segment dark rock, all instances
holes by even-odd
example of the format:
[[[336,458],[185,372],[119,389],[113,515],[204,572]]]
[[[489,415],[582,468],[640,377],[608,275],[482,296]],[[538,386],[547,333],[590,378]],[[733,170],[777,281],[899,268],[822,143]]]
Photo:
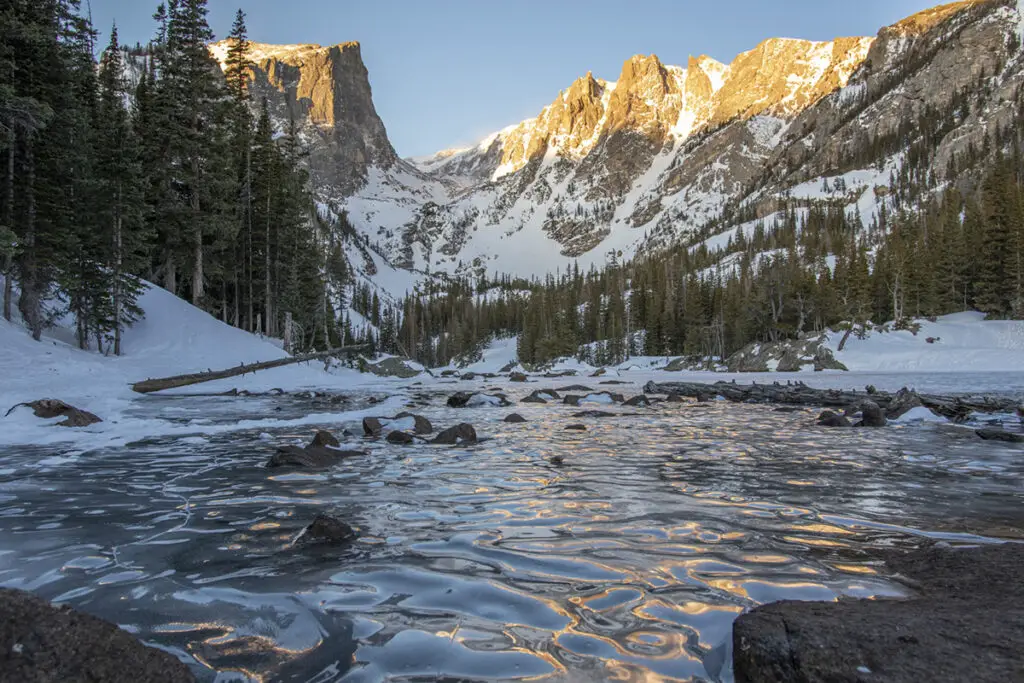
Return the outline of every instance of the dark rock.
[[[563,402],[565,405],[576,406],[578,407],[583,397],[576,395],[568,394],[563,397]]]
[[[939,548],[935,546],[901,555],[891,554],[886,561],[889,568],[912,585],[921,595],[907,600],[845,600],[835,603],[786,601],[762,606],[738,617],[733,630],[734,671],[736,683],[776,683],[799,681],[914,683],[921,681],[973,681],[987,683],[1024,680],[1024,660],[1020,644],[1024,642],[1024,584],[1019,577],[1024,562],[1024,544],[1008,543],[968,549]]]
[[[324,431],[318,431],[314,437],[314,438],[310,446],[315,448],[329,446],[335,448],[340,447],[340,443],[337,438],[333,436],[330,432]]]
[[[678,394],[669,394],[665,402],[672,403],[685,403],[687,399]]]
[[[867,385],[866,388],[866,393],[870,395],[874,395],[878,393],[878,392],[877,388],[873,385]]]
[[[499,371],[501,373],[507,373],[512,371],[518,364],[518,360],[512,360],[502,367]]]
[[[7,411],[7,416],[18,407],[26,406],[32,409],[35,416],[42,419],[51,419],[61,417],[65,418],[62,422],[56,423],[56,426],[67,427],[83,427],[102,422],[103,420],[90,412],[82,410],[56,399],[43,399],[32,402],[18,404]]]
[[[437,436],[431,443],[440,445],[475,444],[478,439],[474,427],[469,424],[463,423],[442,431]]]
[[[456,376],[458,374],[457,371],[453,370],[445,370],[441,372],[441,377],[444,378],[448,378]]]
[[[362,422],[364,433],[366,436],[373,437],[379,436],[383,430],[383,426],[379,418],[373,417],[365,417]]]
[[[519,372],[515,372],[510,374],[509,378],[511,382],[518,383],[524,383],[528,381],[528,376]]]
[[[511,405],[507,398],[504,394],[497,393],[493,394],[486,394],[463,392],[458,392],[449,398],[447,403],[449,407],[456,408],[462,408],[470,406],[470,404],[481,405],[492,405],[505,407]],[[478,402],[474,401],[474,397],[482,397]],[[492,401],[488,399],[497,399]]]
[[[482,377],[486,379],[495,379],[499,376],[495,373],[487,372],[482,374]]]
[[[568,431],[587,431],[587,427],[582,424],[574,424],[566,427],[565,430]]]
[[[575,413],[571,416],[574,418],[588,418],[601,419],[619,417],[619,414],[594,410],[589,411],[583,411]]]
[[[531,394],[520,401],[520,403],[531,404],[546,404],[548,401],[534,394]]]
[[[774,412],[779,413],[797,413],[802,411],[802,408],[794,406],[782,406],[774,408]]]
[[[548,459],[551,464],[557,466],[562,466],[564,463],[564,457],[560,455],[554,455]]]
[[[23,683],[194,683],[195,678],[187,666],[170,654],[154,648],[147,647],[116,625],[67,607],[54,606],[26,592],[9,589],[0,590],[0,680]]]
[[[431,434],[434,430],[432,423],[426,418],[420,415],[404,412],[395,416],[394,420],[400,420],[410,418],[414,419],[414,426],[413,430],[415,434],[422,435]]]
[[[545,374],[544,377],[549,378],[562,378],[576,376],[578,373],[574,370],[567,370],[560,372],[550,372]]]
[[[599,383],[604,386],[619,385],[627,385],[631,383],[627,381],[615,380],[608,380]]]
[[[505,423],[516,424],[520,424],[528,422],[524,417],[518,414],[509,414],[504,420]]]
[[[817,425],[820,426],[836,428],[848,427],[852,426],[851,422],[843,415],[835,413],[834,411],[826,410],[821,413],[817,420]]]
[[[709,394],[698,392],[695,400],[699,403],[706,403],[711,401],[713,397]]]
[[[374,364],[366,364],[364,370],[382,377],[396,377],[406,379],[419,375],[421,371],[411,367],[409,359],[395,357],[391,357]]]
[[[607,368],[600,368],[590,375],[591,378],[596,378],[601,377],[607,374]]]
[[[455,408],[460,408],[465,407],[468,402],[472,398],[473,394],[468,392],[457,392],[448,398],[447,403],[448,407]]]
[[[416,441],[414,436],[405,432],[399,431],[392,431],[387,435],[386,439],[388,443],[400,445],[408,445],[412,444]]]
[[[652,403],[651,399],[645,395],[641,394],[630,399],[624,402],[624,406],[635,407],[649,407]]]
[[[878,404],[872,401],[865,401],[860,407],[862,418],[856,425],[858,427],[880,428],[887,426],[887,419]]]
[[[466,372],[460,376],[460,379],[467,380],[471,381],[476,379],[477,377],[476,373],[472,372]]]
[[[982,439],[988,441],[998,441],[1010,443],[1024,443],[1024,434],[1019,434],[1007,431],[1003,429],[995,428],[976,429],[976,434]]]
[[[934,344],[939,341],[940,341],[940,338],[931,337],[927,337],[929,338],[926,338],[926,343],[930,344]]]
[[[290,467],[319,469],[331,467],[346,458],[365,455],[365,451],[340,450],[327,447],[310,447],[302,448],[295,446],[286,446],[278,449],[278,451],[267,463],[267,468]]]
[[[343,543],[353,540],[357,535],[355,530],[348,524],[331,516],[319,514],[311,524],[304,529],[301,539],[307,541],[335,543]]]
[[[582,385],[569,385],[571,386],[562,387],[557,390],[559,392],[591,392],[594,390],[588,386]]]
[[[924,406],[920,397],[917,393],[903,387],[893,398],[888,405],[885,414],[888,419],[898,419],[911,410],[915,408]]]

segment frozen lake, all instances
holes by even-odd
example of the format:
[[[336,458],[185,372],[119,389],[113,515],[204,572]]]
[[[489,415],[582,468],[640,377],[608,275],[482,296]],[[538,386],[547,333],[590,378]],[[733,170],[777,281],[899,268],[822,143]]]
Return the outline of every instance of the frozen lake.
[[[941,423],[894,425],[882,430],[829,430],[812,426],[817,411],[777,412],[771,405],[660,404],[650,408],[544,405],[454,410],[444,406],[448,392],[490,381],[387,389],[442,428],[469,421],[486,440],[472,447],[398,446],[351,437],[342,445],[370,451],[324,473],[283,472],[262,467],[278,445],[309,440],[316,428],[360,430],[352,412],[370,410],[365,390],[342,406],[323,399],[187,397],[139,399],[132,416],[166,428],[126,446],[103,445],[87,451],[62,444],[6,447],[0,467],[0,584],[27,589],[104,617],[188,662],[202,681],[369,681],[385,679],[729,680],[731,622],[743,610],[773,600],[903,595],[880,561],[881,551],[934,539],[972,543],[1024,537],[1024,460],[1020,446],[981,442],[967,429]],[[813,385],[963,391],[993,386],[1024,395],[1024,374],[896,376],[800,374],[799,379]],[[358,526],[361,538],[347,547],[292,546],[295,535],[321,511]],[[719,381],[723,377],[637,373],[632,387],[601,387],[596,379],[567,379],[527,385],[502,385],[517,399],[537,388],[581,382],[632,395],[647,378]],[[604,419],[572,417],[588,407],[631,415]],[[513,426],[500,420],[515,411],[529,422]],[[564,431],[571,423],[586,423],[587,432]],[[306,424],[310,413],[326,415],[320,424]],[[776,374],[757,381],[793,379]]]

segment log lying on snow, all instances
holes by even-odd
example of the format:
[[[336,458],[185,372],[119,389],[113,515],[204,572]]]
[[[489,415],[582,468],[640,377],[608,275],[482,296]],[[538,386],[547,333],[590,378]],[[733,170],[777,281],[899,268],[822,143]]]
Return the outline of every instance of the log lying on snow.
[[[131,387],[133,391],[144,394],[239,376],[263,370],[317,360],[323,360],[330,357],[352,354],[369,349],[369,345],[356,345],[327,350],[327,351],[249,364],[244,364],[229,369],[182,375],[167,378],[151,379],[135,383]]]
[[[775,403],[792,405],[855,409],[867,400],[875,402],[892,418],[914,406],[914,398],[933,412],[954,421],[964,421],[971,412],[993,413],[1014,412],[1020,403],[1019,399],[985,396],[917,394],[906,389],[896,393],[878,392],[863,392],[829,389],[814,389],[800,382],[791,384],[749,385],[724,382],[712,384],[680,382],[660,383],[650,382],[645,386],[644,393],[663,394],[675,394],[692,398],[705,399],[719,395],[732,402]]]

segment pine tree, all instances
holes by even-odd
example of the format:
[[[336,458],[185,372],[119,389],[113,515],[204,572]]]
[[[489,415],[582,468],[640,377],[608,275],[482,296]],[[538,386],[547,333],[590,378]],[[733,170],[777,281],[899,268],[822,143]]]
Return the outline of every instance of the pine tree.
[[[150,234],[145,230],[144,213],[144,190],[138,144],[130,115],[124,105],[127,89],[123,71],[122,54],[116,27],[111,32],[110,42],[102,57],[99,74],[100,93],[95,135],[97,163],[96,167],[99,223],[102,247],[100,252],[108,283],[110,306],[109,319],[100,324],[113,333],[113,353],[120,356],[123,326],[137,319],[142,313],[137,304],[137,299],[142,290],[141,282],[134,274],[142,270],[147,260]]]

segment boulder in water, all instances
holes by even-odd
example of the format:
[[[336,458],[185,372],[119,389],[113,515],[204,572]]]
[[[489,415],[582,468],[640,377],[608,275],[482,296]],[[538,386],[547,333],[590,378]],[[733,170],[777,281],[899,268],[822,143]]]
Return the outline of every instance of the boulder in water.
[[[364,434],[369,437],[378,437],[383,431],[383,426],[379,418],[373,417],[365,417],[362,422]]]
[[[887,426],[887,420],[885,415],[878,404],[872,401],[865,401],[860,407],[862,418],[856,425],[858,427],[880,428]]]
[[[516,424],[520,424],[528,422],[524,417],[518,414],[513,413],[504,418],[504,423]]]
[[[415,443],[415,437],[412,435],[402,431],[392,431],[387,435],[386,439],[388,443],[400,445],[410,445]]]
[[[525,373],[518,372],[511,373],[509,378],[511,382],[518,383],[524,383],[528,381],[528,377]]]
[[[567,431],[587,431],[587,427],[582,424],[571,424],[564,429]]]
[[[106,683],[192,683],[196,680],[188,667],[171,654],[145,645],[116,625],[67,607],[55,606],[29,593],[11,589],[0,589],[0,680],[23,683],[101,682]]]
[[[424,435],[432,433],[434,430],[432,423],[426,418],[420,415],[414,414],[407,412],[401,412],[393,418],[395,421],[413,419],[413,432],[418,435]]]
[[[353,540],[357,535],[356,531],[348,524],[334,517],[324,514],[319,514],[310,525],[305,528],[300,539],[306,541],[332,543],[343,543]]]
[[[825,427],[836,428],[849,427],[853,425],[847,417],[830,410],[826,410],[821,413],[817,420],[817,425]]]
[[[645,395],[641,394],[630,399],[624,402],[624,406],[635,407],[649,407],[652,403],[651,399]]]
[[[317,432],[310,446],[313,447],[328,447],[339,448],[341,444],[335,436],[329,432],[321,430]]]
[[[1024,434],[1019,434],[1007,431],[1003,429],[995,428],[976,429],[976,434],[982,439],[988,441],[999,441],[1009,443],[1024,443]]]
[[[531,404],[546,404],[548,401],[534,394],[531,394],[520,401],[520,403]]]
[[[475,429],[471,424],[463,423],[442,431],[437,436],[431,443],[439,445],[475,444],[478,440]]]

